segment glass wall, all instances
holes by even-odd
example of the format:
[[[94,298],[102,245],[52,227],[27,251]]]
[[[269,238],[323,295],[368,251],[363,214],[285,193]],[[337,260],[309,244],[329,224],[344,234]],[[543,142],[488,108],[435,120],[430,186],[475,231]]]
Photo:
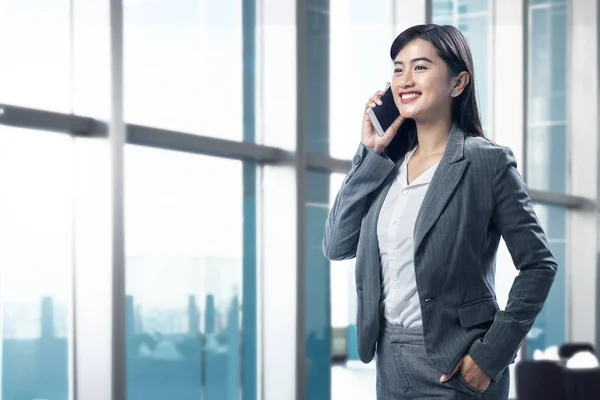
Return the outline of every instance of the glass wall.
[[[242,392],[247,399],[256,397],[256,165],[237,161],[131,146],[127,150],[126,193],[125,206],[127,286],[128,400],[174,397],[182,399],[238,399]],[[254,99],[243,101],[254,89],[253,52],[244,52],[242,6],[250,13],[254,2],[178,0],[174,2],[124,2],[124,46],[125,120],[130,123],[237,141],[254,141],[254,115],[249,115]],[[253,72],[249,80],[244,74],[244,67]],[[244,23],[254,30],[252,19]],[[245,112],[249,120],[242,121]]]
[[[195,0],[176,0],[172,1],[124,1],[124,52],[125,118],[127,122],[202,135],[241,141],[243,137],[243,69],[242,0],[199,1]]]
[[[492,137],[491,126],[491,80],[490,76],[492,67],[491,63],[492,49],[491,33],[492,29],[492,0],[432,0],[432,22],[441,25],[452,25],[459,29],[466,38],[472,52],[475,76],[476,93],[479,105],[481,120],[484,132],[487,137]]]
[[[73,266],[73,202],[72,181],[73,171],[72,140],[67,136],[0,126],[0,291],[1,363],[1,398],[7,400],[30,399],[47,399],[68,400],[72,383],[70,375],[70,350],[73,340],[71,323]]]
[[[331,367],[332,329],[331,318],[334,309],[331,304],[331,291],[342,282],[333,282],[330,272],[329,262],[324,256],[322,250],[322,239],[323,229],[328,213],[329,173],[309,171],[307,175],[306,222],[306,280],[307,284],[306,297],[306,353],[310,367],[307,372],[307,400],[329,400],[331,388]]]
[[[391,1],[381,0],[368,2],[359,0],[332,0],[330,16],[330,37],[329,66],[331,72],[329,80],[330,102],[329,123],[330,129],[329,146],[323,148],[321,152],[328,152],[334,158],[349,159],[353,156],[360,141],[361,118],[366,102],[375,92],[384,88],[387,81],[391,81],[393,74],[393,65],[389,56],[390,47],[395,36],[391,17],[392,13]]]
[[[529,188],[553,192],[563,193],[567,192],[568,178],[567,100],[567,0],[540,1],[536,0],[528,2],[527,15],[529,27],[528,36],[528,66],[527,79],[528,83],[526,147],[526,180]],[[566,338],[566,272],[566,226],[567,212],[564,207],[537,205],[536,210],[548,237],[551,247],[560,267],[548,300],[528,336],[526,343],[527,356],[531,357],[535,349],[544,349],[548,346],[562,344]]]
[[[560,346],[566,341],[566,313],[567,309],[566,300],[566,258],[567,233],[566,229],[567,213],[566,208],[559,206],[550,206],[537,204],[534,208],[547,237],[550,248],[559,266],[555,281],[545,304],[534,324],[527,336],[525,343],[526,358],[532,358],[535,350],[544,350],[550,346]]]
[[[355,279],[355,259],[350,260],[336,261],[331,261],[331,322],[333,328],[346,328],[345,343],[344,354],[348,360],[359,360],[357,344],[356,318],[357,316],[357,299]],[[331,174],[329,178],[329,195],[328,210],[331,206],[346,176],[343,174]]]
[[[198,399],[203,394],[206,400],[237,399],[241,391],[241,327],[243,295],[242,280],[243,243],[242,162],[161,150],[131,146],[127,148],[126,193],[126,219],[128,400],[176,398],[181,399]],[[206,174],[216,170],[219,174]]]
[[[2,64],[0,76],[0,103],[5,103],[48,110],[68,112],[71,106],[70,85],[71,68],[70,61],[70,7],[68,1],[26,0],[3,0],[0,4],[0,13],[2,20],[0,27],[0,54],[2,54]]]
[[[567,158],[568,151],[567,130],[567,64],[568,60],[567,39],[567,0],[532,0],[527,7],[529,28],[528,35],[528,65],[527,134],[526,138],[527,158],[526,172],[527,182],[530,188],[565,194],[567,190],[568,163]]]

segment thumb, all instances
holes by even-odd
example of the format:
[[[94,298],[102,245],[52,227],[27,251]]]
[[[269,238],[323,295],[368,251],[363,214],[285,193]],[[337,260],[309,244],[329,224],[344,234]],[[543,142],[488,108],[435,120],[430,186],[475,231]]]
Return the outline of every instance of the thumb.
[[[441,376],[440,381],[442,383],[447,381],[451,379],[456,373],[461,366],[463,362],[463,358],[461,358],[454,368],[451,371],[449,376],[443,375]]]
[[[400,115],[396,119],[388,129],[386,130],[385,135],[386,136],[391,133],[396,133],[396,132],[404,120],[405,119],[404,117]]]

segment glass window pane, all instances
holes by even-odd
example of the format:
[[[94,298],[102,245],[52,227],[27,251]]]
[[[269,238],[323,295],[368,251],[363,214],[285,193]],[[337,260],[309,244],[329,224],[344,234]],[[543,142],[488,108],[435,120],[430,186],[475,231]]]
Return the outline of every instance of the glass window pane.
[[[476,91],[482,125],[486,136],[491,137],[491,103],[490,81],[489,74],[491,51],[490,41],[491,21],[491,8],[489,0],[433,0],[432,17],[434,23],[442,25],[446,24],[455,26],[462,32],[470,46],[473,58]]]
[[[70,111],[70,21],[69,1],[49,0],[3,0],[0,4],[0,52],[2,59],[0,66],[0,103],[66,112]]]
[[[242,336],[241,327],[243,300],[253,294],[242,293],[243,233],[244,215],[243,162],[134,146],[126,146],[126,219],[128,400],[145,400],[175,398],[183,400],[203,398],[209,400],[238,399],[241,391]]]
[[[559,266],[555,280],[547,300],[542,310],[526,338],[526,358],[533,358],[533,352],[537,349],[545,350],[548,346],[560,346],[565,342],[566,320],[566,270],[567,266],[566,261],[566,227],[567,211],[564,207],[558,206],[535,205],[535,211],[545,232],[548,239],[550,248]]]
[[[331,377],[329,372],[331,368],[332,345],[331,306],[331,294],[329,262],[324,255],[322,249],[323,228],[328,215],[329,181],[329,173],[310,171],[307,173],[306,210],[306,337],[306,356],[310,365],[307,376],[306,395],[306,400],[329,400],[331,391]]]
[[[432,10],[433,11],[434,23],[441,24],[437,19],[447,17],[453,18],[453,16],[461,15],[463,16],[470,14],[487,14],[490,8],[490,0],[434,0]]]
[[[452,24],[452,20],[455,13],[455,0],[434,0],[432,4],[432,12],[433,22],[439,24]],[[443,22],[439,21],[444,18]]]
[[[490,0],[460,0],[458,5],[460,13],[471,13],[484,12],[488,12],[490,4]]]
[[[566,40],[567,40],[567,29],[566,0],[560,3],[547,1],[548,5],[544,7],[530,5],[528,14],[529,22],[529,65],[528,78],[529,84],[527,125],[527,174],[528,186],[534,189],[563,193],[567,190],[567,137],[566,114],[567,107],[566,90],[566,70],[568,59]]]
[[[124,1],[124,48],[125,116],[127,122],[235,140],[242,140],[243,92],[242,69],[242,0],[232,0],[200,2],[193,0],[157,1],[132,1]]]
[[[352,0],[353,1],[330,1],[329,69],[329,93],[330,103],[329,126],[330,131],[328,139],[326,128],[319,128],[319,136],[312,139],[313,144],[308,146],[309,150],[322,153],[328,153],[333,157],[345,159],[351,158],[360,142],[361,122],[365,104],[373,93],[384,88],[386,81],[391,81],[393,73],[393,65],[389,57],[389,50],[394,37],[390,19],[392,11],[391,3],[383,1],[371,2]],[[326,105],[321,105],[318,99],[309,97],[310,102],[315,102],[316,109],[326,109]],[[309,81],[309,85],[320,86],[320,81]],[[321,48],[309,48],[309,54]]]
[[[0,127],[0,222],[0,252],[2,259],[0,266],[0,311],[2,332],[1,355],[1,397],[6,400],[29,399],[45,399],[68,400],[69,396],[69,356],[71,343],[72,269],[73,265],[72,226],[72,139],[65,135]]]
[[[110,15],[109,10],[110,2],[105,0],[73,0],[73,6],[73,102],[73,111],[78,114],[107,120],[110,116],[110,91],[111,87],[110,76]]]
[[[356,324],[357,302],[355,275],[355,259],[350,260],[336,261],[330,261],[331,277],[331,315],[332,327],[336,328],[343,327],[347,328],[346,343],[346,355],[349,360],[359,360],[358,353],[356,333]],[[334,202],[336,196],[339,191],[346,176],[345,174],[330,174],[329,183],[329,197],[328,210]]]

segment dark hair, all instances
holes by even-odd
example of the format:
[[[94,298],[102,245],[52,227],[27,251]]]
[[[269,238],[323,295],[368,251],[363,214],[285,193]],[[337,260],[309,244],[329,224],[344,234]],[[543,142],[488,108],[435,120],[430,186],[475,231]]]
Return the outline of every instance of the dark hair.
[[[410,27],[397,36],[390,49],[390,55],[393,62],[399,52],[410,42],[419,38],[431,43],[436,49],[439,57],[446,63],[450,77],[456,77],[460,72],[465,71],[469,74],[469,81],[462,94],[453,100],[451,111],[451,120],[469,136],[485,137],[482,129],[476,97],[473,64],[471,52],[466,40],[458,29],[449,25],[426,24]],[[385,151],[392,159],[396,159],[408,150],[412,149],[417,144],[416,125],[415,120],[407,119],[402,124],[393,140]]]

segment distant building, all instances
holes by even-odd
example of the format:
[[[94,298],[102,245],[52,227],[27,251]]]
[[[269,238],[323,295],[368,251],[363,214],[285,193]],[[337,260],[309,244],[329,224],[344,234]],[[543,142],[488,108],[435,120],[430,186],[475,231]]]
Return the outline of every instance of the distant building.
[[[210,335],[215,333],[216,312],[214,296],[211,294],[206,295],[205,319],[205,334]]]
[[[200,323],[200,313],[197,306],[196,302],[196,298],[193,294],[188,297],[188,333],[191,335],[195,335],[199,333]]]
[[[41,307],[42,305],[41,314],[41,330],[40,335],[42,339],[50,339],[54,338],[54,317],[53,302],[52,298],[48,297],[43,297]]]

